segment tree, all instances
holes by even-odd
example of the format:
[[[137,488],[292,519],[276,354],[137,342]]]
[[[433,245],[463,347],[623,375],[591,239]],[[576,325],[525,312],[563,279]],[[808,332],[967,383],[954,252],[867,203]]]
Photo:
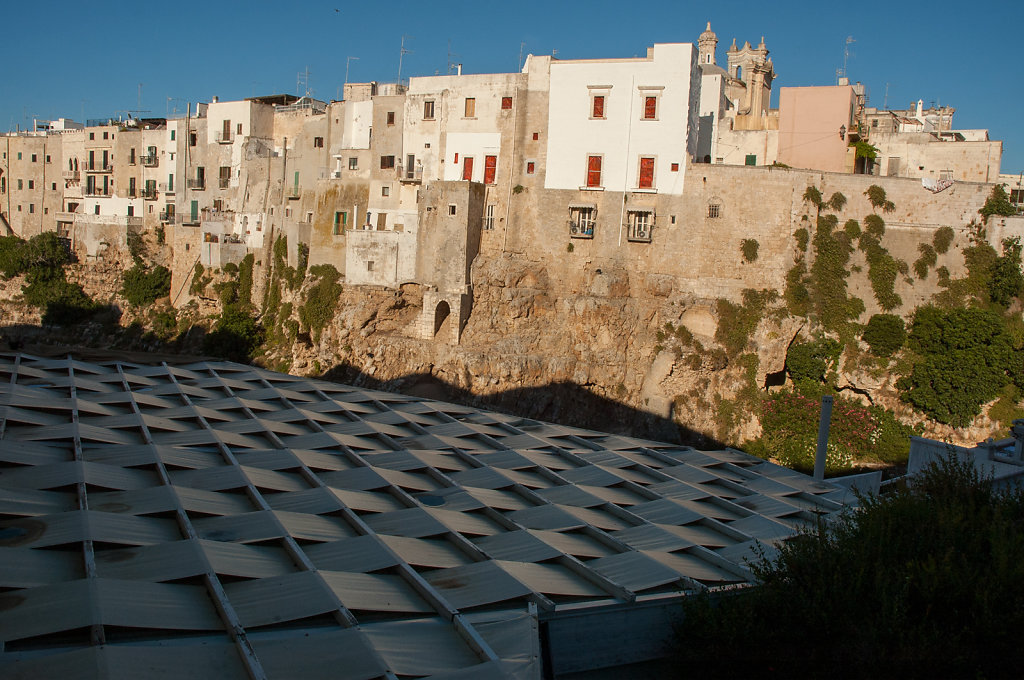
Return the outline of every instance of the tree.
[[[166,267],[158,266],[149,271],[141,266],[137,265],[124,272],[121,293],[129,303],[138,306],[145,306],[151,304],[160,298],[169,295],[171,284],[171,273]]]
[[[1003,255],[995,260],[991,266],[988,284],[990,300],[1003,307],[1008,307],[1013,298],[1020,296],[1024,289],[1024,275],[1021,270],[1021,264],[1022,246],[1019,237],[1003,239]]]
[[[889,357],[903,346],[907,337],[904,322],[900,317],[892,314],[875,314],[869,320],[863,333],[862,338],[869,346],[872,354],[882,357]]]
[[[916,310],[908,339],[908,346],[922,358],[914,364],[911,374],[896,382],[903,399],[939,422],[960,427],[967,426],[980,411],[983,404],[994,399],[1010,379],[1014,361],[1020,361],[1020,352],[1015,350],[1003,318],[992,310],[979,308],[941,309],[929,306]]]
[[[791,677],[1018,678],[1024,655],[1017,633],[1024,624],[1024,591],[1019,587],[1024,573],[1024,492],[996,493],[966,464],[946,461],[922,473],[911,486],[901,486],[885,496],[864,498],[859,508],[780,545],[778,554],[763,554],[751,567],[758,585],[738,592],[687,598],[678,632],[679,663],[692,677],[735,678]]]

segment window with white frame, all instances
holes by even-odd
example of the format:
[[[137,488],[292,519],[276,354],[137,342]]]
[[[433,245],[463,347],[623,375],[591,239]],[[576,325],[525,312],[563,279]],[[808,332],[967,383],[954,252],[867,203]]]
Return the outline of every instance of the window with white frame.
[[[646,209],[628,210],[627,217],[628,232],[627,237],[629,241],[638,241],[649,242],[651,239],[651,233],[654,221],[654,214],[652,210]]]
[[[496,204],[489,204],[486,206],[483,229],[488,230],[492,230],[494,227],[494,223]]]
[[[596,223],[596,206],[592,205],[571,205],[569,209],[569,222],[570,236],[573,238],[593,238],[594,230]]]

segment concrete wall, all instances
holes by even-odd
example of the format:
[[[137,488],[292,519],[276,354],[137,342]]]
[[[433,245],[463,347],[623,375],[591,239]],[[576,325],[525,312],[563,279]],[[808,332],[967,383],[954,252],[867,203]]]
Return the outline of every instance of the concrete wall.
[[[360,285],[379,285],[395,288],[403,283],[416,280],[416,235],[412,233],[389,231],[353,230],[346,233],[346,264],[345,269],[346,283]]]
[[[938,141],[930,133],[903,133],[899,134],[872,134],[871,143],[879,150],[877,161],[881,175],[886,176],[943,178],[948,175],[958,181],[981,182],[993,182],[998,178],[1003,144],[999,141]]]
[[[848,136],[840,137],[840,127],[847,133],[852,127],[856,96],[852,86],[826,86],[822,87],[789,87],[780,89],[778,161],[792,167],[834,172],[846,171]]]

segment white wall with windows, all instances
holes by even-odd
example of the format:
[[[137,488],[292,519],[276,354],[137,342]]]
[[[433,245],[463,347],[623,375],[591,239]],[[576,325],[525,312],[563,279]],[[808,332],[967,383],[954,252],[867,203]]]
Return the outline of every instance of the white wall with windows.
[[[341,149],[368,149],[370,145],[370,139],[373,116],[373,100],[345,102]]]
[[[472,164],[469,174],[471,181],[484,182],[487,157],[495,157],[500,164],[501,136],[500,132],[460,132],[446,134],[445,147],[446,155],[443,174],[443,181],[455,181],[465,179],[467,163]]]
[[[551,61],[545,189],[580,189],[594,184],[599,170],[600,178],[595,188],[618,191],[639,189],[681,196],[686,163],[697,151],[700,78],[695,45],[687,43],[654,45],[646,58],[558,61]]]

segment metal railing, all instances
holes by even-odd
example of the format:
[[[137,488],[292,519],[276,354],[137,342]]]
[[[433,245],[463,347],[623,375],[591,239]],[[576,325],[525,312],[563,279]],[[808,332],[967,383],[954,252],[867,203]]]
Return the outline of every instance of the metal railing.
[[[80,180],[80,171],[62,171],[62,178],[65,180],[77,181]]]
[[[157,191],[155,187],[144,187],[139,195],[144,199],[149,200],[155,200],[157,197]]]
[[[219,178],[219,188],[224,189],[229,188],[230,184],[230,178],[226,178],[222,177],[223,178]]]
[[[230,131],[226,132],[222,131],[216,132],[216,140],[218,143],[225,144],[231,143],[233,141],[234,137]]]
[[[197,178],[193,179],[187,179],[187,188],[197,190],[205,190],[205,178]]]
[[[145,167],[157,167],[159,163],[158,155],[154,154],[150,155],[141,156],[140,159],[141,164]]]

